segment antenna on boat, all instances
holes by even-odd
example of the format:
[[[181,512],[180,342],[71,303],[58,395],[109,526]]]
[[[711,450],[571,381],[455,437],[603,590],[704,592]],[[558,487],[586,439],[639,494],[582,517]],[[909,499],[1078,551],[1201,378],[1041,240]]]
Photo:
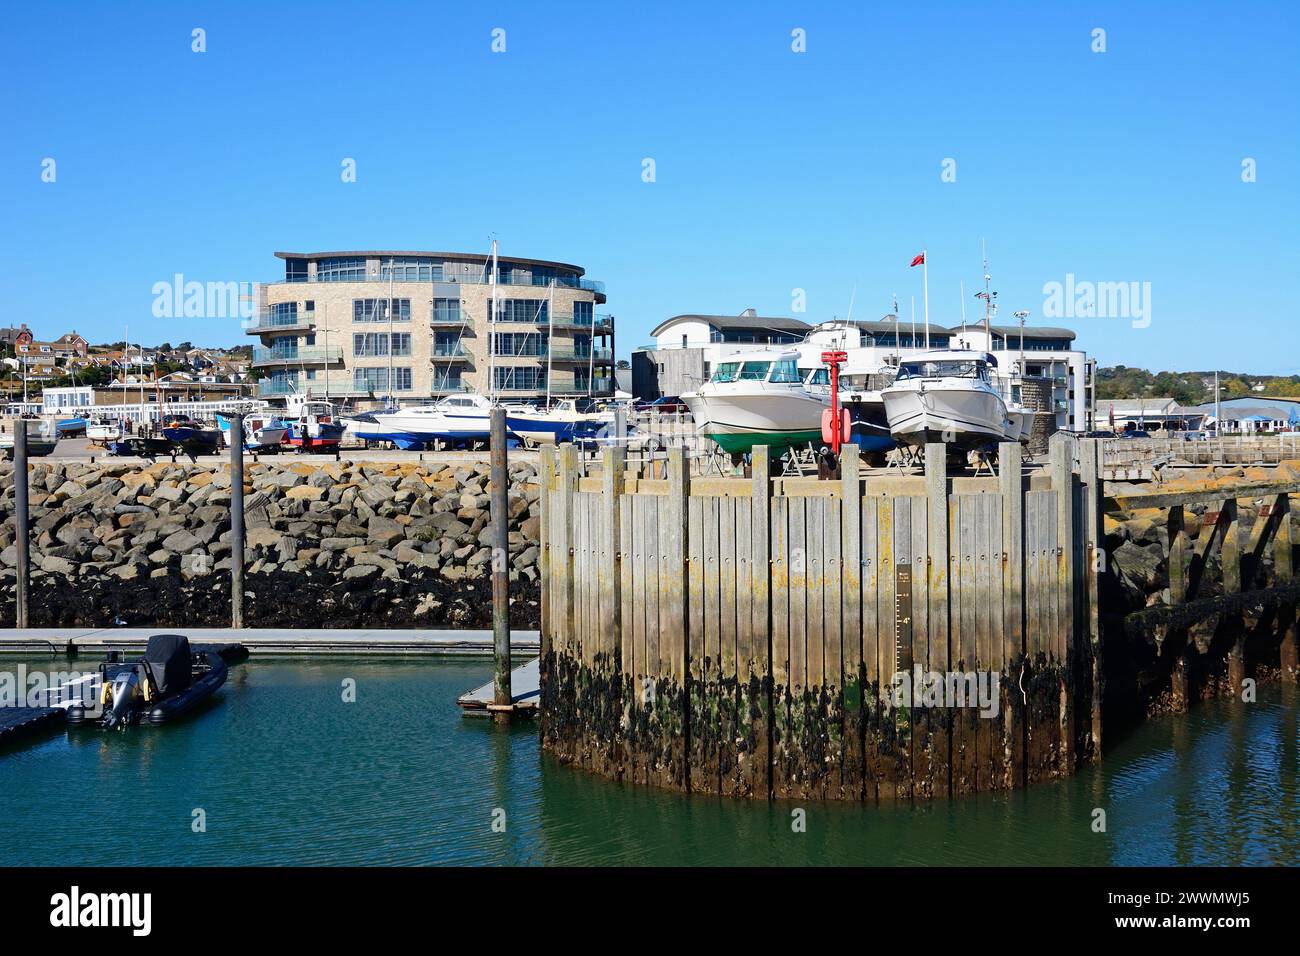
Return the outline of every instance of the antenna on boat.
[[[963,344],[965,344],[966,327],[967,325],[966,311],[964,299],[964,280],[960,280],[961,315],[962,321]]]
[[[1014,317],[1017,318],[1020,330],[1020,373],[1024,375],[1024,335],[1025,321],[1030,313],[1026,310],[1021,310],[1014,313]]]
[[[989,286],[991,279],[988,269],[988,261],[985,240],[982,240],[982,253],[983,257],[985,289],[984,293],[985,309],[984,327],[987,345],[990,349],[992,345],[990,329],[990,315],[993,297],[997,294],[990,291]]]

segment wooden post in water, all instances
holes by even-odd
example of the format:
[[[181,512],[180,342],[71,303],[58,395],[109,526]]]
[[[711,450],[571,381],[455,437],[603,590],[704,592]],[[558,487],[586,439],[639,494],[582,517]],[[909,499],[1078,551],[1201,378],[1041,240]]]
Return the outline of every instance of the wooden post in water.
[[[17,570],[16,615],[16,628],[29,627],[30,536],[29,519],[29,486],[26,420],[20,417],[14,421],[14,467],[13,474],[15,493]]]
[[[551,558],[553,533],[551,527],[553,502],[552,497],[556,484],[555,468],[556,450],[553,443],[547,442],[540,447],[537,477],[540,494],[540,550],[538,560],[540,591],[539,710],[541,739],[545,742],[548,738],[548,729],[553,702],[549,694],[551,688],[552,642],[553,620],[551,588],[552,584]]]
[[[753,796],[772,796],[772,750],[773,710],[771,665],[772,655],[771,584],[771,500],[770,459],[767,446],[754,446],[751,450],[751,561],[753,594],[751,603],[752,655],[747,662],[749,668],[738,675],[743,686],[738,707],[751,719],[751,733],[756,745],[750,758]]]
[[[1278,525],[1274,542],[1274,567],[1275,587],[1289,587],[1293,581],[1293,537],[1289,495],[1278,495],[1276,507],[1280,513],[1278,517]],[[1300,657],[1297,653],[1296,607],[1292,601],[1278,608],[1278,625],[1281,642],[1279,652],[1280,666],[1283,678],[1294,680],[1300,679]]]
[[[842,567],[841,573],[842,667],[842,697],[843,731],[841,788],[845,799],[862,800],[864,792],[863,751],[865,726],[863,718],[864,678],[862,635],[862,500],[860,448],[856,443],[843,446],[840,459],[841,481],[841,527]],[[924,735],[924,726],[918,725],[918,734]]]
[[[1090,666],[1091,756],[1094,761],[1100,761],[1102,753],[1103,666],[1099,597],[1100,576],[1104,568],[1104,537],[1103,514],[1104,488],[1101,477],[1100,456],[1100,439],[1084,439],[1081,444],[1081,483],[1084,489],[1085,595]],[[1174,560],[1172,556],[1174,539],[1170,536],[1171,557],[1169,563],[1172,593]]]
[[[243,435],[244,415],[237,413],[230,418],[231,530],[231,596],[232,608],[231,627],[237,629],[244,628],[243,602],[244,594],[245,525],[244,502]]]
[[[509,475],[507,454],[506,415],[504,408],[496,407],[491,410],[490,427],[490,512],[493,529],[492,560],[493,631],[494,647],[494,706],[499,709],[499,719],[507,719],[512,708],[509,602],[509,520],[508,503]]]
[[[665,779],[678,788],[689,789],[689,709],[687,700],[688,646],[687,630],[689,613],[686,582],[687,538],[687,515],[690,490],[690,474],[683,447],[675,446],[667,449],[665,466],[668,485],[667,495],[661,502],[660,548],[661,566],[660,621],[666,625],[666,632],[660,635],[660,677],[664,679],[668,708],[662,711],[665,731],[670,733],[671,744],[667,748],[668,764],[664,769]]]
[[[622,735],[623,697],[623,598],[622,589],[623,567],[621,514],[625,480],[626,446],[616,445],[603,448],[603,471],[599,526],[602,537],[600,547],[602,558],[597,567],[599,592],[600,624],[596,670],[606,689],[601,701],[596,732],[602,736],[598,744],[601,756],[597,769],[606,774],[620,776],[626,770],[626,747]]]
[[[1068,775],[1074,771],[1075,756],[1074,669],[1077,663],[1075,639],[1079,599],[1073,573],[1074,545],[1074,442],[1063,433],[1057,433],[1050,444],[1052,483],[1056,496],[1055,586],[1056,630],[1053,642],[1059,696],[1057,706],[1059,728],[1057,768],[1062,775]]]
[[[949,506],[946,464],[946,446],[942,443],[927,443],[925,451],[925,482],[928,508],[929,632],[928,653],[930,670],[945,674],[950,670],[951,650],[949,643]],[[953,711],[945,707],[928,714],[931,755],[930,764],[931,792],[935,797],[952,795],[952,763],[954,759]]]
[[[1009,789],[1025,787],[1025,729],[1026,711],[1021,689],[1021,676],[1026,665],[1024,621],[1024,525],[1023,450],[1018,442],[1004,442],[999,445],[999,478],[1002,501],[1002,539],[1003,647],[1001,655],[1002,670],[1000,675],[1002,714],[1002,737],[1004,786]]]

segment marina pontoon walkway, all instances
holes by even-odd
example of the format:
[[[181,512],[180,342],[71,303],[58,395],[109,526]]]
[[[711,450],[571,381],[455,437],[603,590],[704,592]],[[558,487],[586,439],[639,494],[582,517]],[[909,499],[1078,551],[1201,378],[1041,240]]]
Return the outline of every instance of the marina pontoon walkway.
[[[142,650],[152,634],[169,633],[185,635],[192,644],[242,644],[253,656],[297,655],[388,655],[392,656],[431,655],[491,656],[493,652],[493,632],[489,629],[268,629],[194,628],[160,626],[145,628],[35,628],[7,630],[0,635],[0,654],[100,655],[109,650]],[[511,651],[523,658],[540,654],[540,636],[537,630],[515,630],[511,637]]]
[[[41,707],[0,707],[0,749],[18,740],[40,733],[53,727],[62,725],[66,715],[61,708]]]

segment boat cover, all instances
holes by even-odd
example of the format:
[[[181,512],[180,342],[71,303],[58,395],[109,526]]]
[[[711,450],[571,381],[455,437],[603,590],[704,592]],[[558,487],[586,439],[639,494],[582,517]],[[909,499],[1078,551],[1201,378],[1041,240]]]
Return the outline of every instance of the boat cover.
[[[149,664],[159,694],[164,696],[177,693],[189,687],[191,680],[191,657],[188,639],[183,635],[163,634],[150,637],[145,653],[144,658]]]

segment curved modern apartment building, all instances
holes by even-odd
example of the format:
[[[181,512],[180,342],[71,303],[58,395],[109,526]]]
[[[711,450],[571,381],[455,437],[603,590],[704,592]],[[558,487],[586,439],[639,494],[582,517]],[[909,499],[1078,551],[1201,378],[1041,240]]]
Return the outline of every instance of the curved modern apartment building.
[[[494,274],[491,254],[396,251],[345,251],[307,253],[275,252],[285,265],[284,281],[260,286],[257,310],[245,331],[260,338],[251,363],[261,374],[257,395],[274,399],[297,393],[336,400],[415,401],[467,390],[511,400],[537,399],[550,396],[613,395],[613,318],[598,309],[607,302],[602,283],[585,278],[585,269],[568,263],[503,256],[497,258],[495,326],[490,321]]]

